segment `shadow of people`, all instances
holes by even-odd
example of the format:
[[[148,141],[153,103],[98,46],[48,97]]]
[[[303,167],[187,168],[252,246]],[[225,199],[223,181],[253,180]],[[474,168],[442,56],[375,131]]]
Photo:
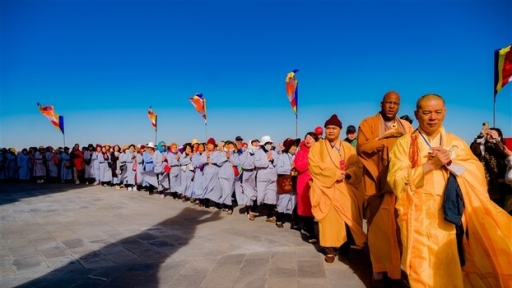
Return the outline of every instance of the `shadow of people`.
[[[90,186],[83,185],[79,185],[67,183],[64,184],[60,183],[47,183],[41,184],[30,182],[4,182],[0,184],[0,206],[18,202],[26,198],[38,197],[56,193],[60,193],[72,190],[85,188]]]
[[[111,244],[107,238],[89,242],[97,245],[106,244],[100,248],[40,277],[25,283],[16,287],[132,287],[144,287],[151,288],[161,287],[159,276],[160,272],[164,273],[162,266],[170,256],[190,242],[193,238],[199,225],[221,219],[220,211],[213,212],[186,207],[175,216],[167,219],[137,234],[122,239]]]

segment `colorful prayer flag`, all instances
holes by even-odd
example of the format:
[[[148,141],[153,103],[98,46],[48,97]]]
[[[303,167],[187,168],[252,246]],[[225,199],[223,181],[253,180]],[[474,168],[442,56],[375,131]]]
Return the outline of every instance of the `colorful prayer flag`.
[[[46,106],[43,106],[39,103],[37,103],[38,108],[43,115],[50,121],[53,126],[64,134],[64,117],[59,115],[55,113],[54,108],[54,107],[50,105]]]
[[[148,116],[151,122],[151,124],[154,130],[156,131],[157,129],[157,114],[153,112],[152,108],[150,105],[148,112]]]
[[[512,82],[512,53],[511,49],[512,45],[499,49],[495,50],[494,57],[494,80],[495,78],[494,85],[494,97],[507,83]]]
[[[203,96],[202,93],[196,93],[193,97],[189,98],[189,100],[196,110],[201,114],[205,121],[206,124],[207,115],[206,117],[206,101]]]
[[[288,99],[289,100],[293,110],[296,115],[298,112],[298,81],[295,76],[295,74],[300,70],[296,69],[291,72],[288,73],[286,77],[286,91]]]

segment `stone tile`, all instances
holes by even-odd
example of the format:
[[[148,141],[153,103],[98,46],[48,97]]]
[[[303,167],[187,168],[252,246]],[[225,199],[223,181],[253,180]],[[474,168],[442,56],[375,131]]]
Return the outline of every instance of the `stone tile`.
[[[31,241],[34,246],[39,250],[57,246],[62,246],[62,244],[58,241],[52,237],[44,237],[46,238],[42,238],[32,239]]]
[[[73,238],[75,239],[70,239],[60,241],[69,249],[72,249],[84,247],[85,245],[83,239],[77,238]]]
[[[31,242],[25,237],[23,233],[18,233],[14,234],[6,235],[5,236],[4,240],[7,240],[2,244],[9,248],[22,247],[24,247],[31,246]]]
[[[110,260],[100,253],[96,252],[92,252],[79,258],[78,261],[86,268],[95,268],[109,266],[113,266],[116,264]]]
[[[38,255],[38,251],[32,246],[20,246],[18,247],[14,247],[8,248],[10,255],[12,255],[14,257],[33,256],[34,256]]]
[[[239,273],[241,276],[244,275],[256,275],[264,277],[266,276],[268,267],[269,265],[269,260],[264,258],[250,258],[248,259],[246,258],[241,267]]]
[[[16,268],[13,266],[9,267],[0,267],[0,278],[2,278],[11,275],[15,275],[16,273]],[[1,287],[5,287],[7,286],[3,286]]]
[[[298,260],[297,263],[297,273],[299,278],[325,278],[326,276],[323,264],[320,260]]]
[[[323,279],[315,278],[299,278],[298,281],[298,287],[301,288],[308,288],[312,287],[319,288],[330,288],[331,286],[328,280],[324,278]],[[336,287],[338,286],[333,286]],[[350,286],[345,286],[348,287]]]
[[[203,287],[205,286],[201,286],[206,277],[205,275],[196,275],[184,274],[180,274],[171,282],[170,282],[168,287],[177,288],[190,288]]]
[[[295,251],[277,251],[272,254],[270,264],[271,267],[278,267],[293,268],[297,267],[297,264],[296,255]]]
[[[50,233],[54,238],[60,241],[71,239],[72,239],[76,238],[73,236],[75,236],[73,232],[68,230],[60,230],[62,231],[58,231],[50,232]]]
[[[149,262],[162,262],[166,261],[169,256],[169,255],[165,253],[155,249],[147,248],[149,249],[136,250],[131,252],[137,256]]]
[[[297,278],[293,277],[286,277],[282,278],[268,278],[266,284],[266,288],[284,288],[282,287],[291,288],[296,288],[298,287],[298,283]]]
[[[241,265],[243,261],[245,258],[245,254],[230,254],[223,256],[218,260],[217,265],[233,265],[237,266]]]
[[[291,278],[296,279],[297,277],[297,272],[296,268],[291,268],[275,267],[271,267],[268,271],[268,277],[271,278]]]
[[[265,276],[263,276],[256,274],[247,274],[245,275],[241,275],[236,279],[234,284],[233,287],[238,288],[265,288],[267,279]]]
[[[23,257],[15,258],[13,261],[13,265],[16,267],[17,271],[29,270],[31,269],[43,267],[47,267],[45,263],[40,256],[26,256],[28,257]]]
[[[201,287],[232,287],[234,284],[238,275],[239,266],[235,265],[219,265],[217,264],[210,272],[204,281]]]
[[[192,260],[186,267],[185,266],[181,272],[183,274],[192,274],[207,275],[215,265],[219,259],[215,258],[202,258],[204,259],[200,259]]]
[[[60,247],[51,247],[53,248],[49,248],[42,250],[40,250],[40,252],[46,260],[47,259],[51,259],[55,258],[62,257],[66,256],[67,254],[65,249]]]

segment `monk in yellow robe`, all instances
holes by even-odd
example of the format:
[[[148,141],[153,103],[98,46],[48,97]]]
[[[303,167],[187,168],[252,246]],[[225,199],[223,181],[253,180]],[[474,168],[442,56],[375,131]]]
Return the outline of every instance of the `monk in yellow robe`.
[[[395,144],[390,154],[390,165],[388,175],[388,182],[398,198],[396,206],[399,214],[398,220],[403,244],[402,264],[408,275],[411,287],[512,287],[512,217],[490,200],[487,190],[483,167],[464,141],[451,133],[447,133],[442,126],[446,111],[443,97],[429,93],[418,100],[415,113],[419,126],[415,132],[401,137]],[[454,194],[456,206],[452,206]],[[458,213],[458,219],[453,218]]]
[[[325,261],[331,263],[335,260],[336,250],[342,246],[340,253],[346,257],[352,243],[362,248],[367,237],[362,228],[362,204],[364,197],[358,190],[358,186],[361,182],[362,172],[362,165],[353,147],[339,138],[342,126],[341,122],[335,114],[325,122],[325,134],[326,138],[315,143],[311,148],[308,156],[309,168],[312,178],[310,185],[310,196],[312,207],[312,212],[319,225],[319,243],[326,251]]]
[[[393,147],[397,139],[407,133],[412,133],[413,128],[410,123],[397,117],[400,104],[400,97],[397,92],[391,91],[384,95],[381,104],[381,111],[375,115],[364,119],[359,126],[357,145],[357,152],[363,164],[363,190],[365,194],[364,213],[368,228],[368,244],[372,265],[374,282],[382,282],[384,271],[389,278],[397,280],[401,278],[401,272],[399,240],[400,236],[397,229],[395,208],[396,197],[387,183],[387,177],[389,162],[389,152]]]

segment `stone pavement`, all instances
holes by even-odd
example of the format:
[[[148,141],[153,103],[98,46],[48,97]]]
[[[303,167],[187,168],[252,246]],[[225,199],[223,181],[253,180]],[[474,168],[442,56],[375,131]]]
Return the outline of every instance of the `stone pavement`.
[[[12,184],[0,183],[0,287],[184,287],[368,287],[371,282],[371,267],[366,250],[352,250],[349,259],[337,260],[331,264],[325,263],[318,247],[303,241],[298,231],[289,229],[289,224],[283,230],[265,221],[263,216],[252,222],[236,208],[233,215],[197,207],[168,197],[164,199],[141,192],[120,190],[95,186],[64,184]]]

